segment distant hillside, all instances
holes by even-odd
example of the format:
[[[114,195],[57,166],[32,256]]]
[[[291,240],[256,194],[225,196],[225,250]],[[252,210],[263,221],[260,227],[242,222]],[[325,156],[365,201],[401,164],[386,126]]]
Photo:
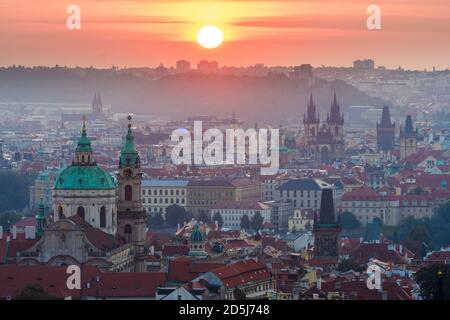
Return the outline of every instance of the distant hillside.
[[[313,92],[317,104],[324,117],[329,108],[334,89],[336,91],[342,107],[356,104],[381,106],[383,101],[366,95],[355,88],[341,81],[328,81],[317,79],[311,89],[305,82],[291,80],[282,75],[271,75],[264,77],[239,76],[190,73],[166,76],[157,80],[152,80],[145,77],[128,74],[122,71],[87,69],[46,69],[0,70],[0,102],[45,102],[90,103],[95,91],[101,92],[104,103],[112,105],[114,111],[153,114],[179,119],[192,115],[205,115],[230,116],[234,110],[238,117],[249,122],[260,121],[276,124],[283,123],[289,118],[302,117],[310,92]]]

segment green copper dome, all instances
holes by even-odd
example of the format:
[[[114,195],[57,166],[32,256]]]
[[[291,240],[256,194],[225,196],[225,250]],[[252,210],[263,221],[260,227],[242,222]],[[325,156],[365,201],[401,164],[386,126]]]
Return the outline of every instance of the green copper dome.
[[[83,124],[82,134],[78,142],[76,152],[92,152],[91,142],[89,138],[87,136],[86,128],[85,124],[85,120],[84,119]]]
[[[131,116],[129,116],[128,119],[129,121],[127,135],[126,135],[124,144],[121,151],[120,158],[120,164],[119,162],[120,167],[129,167],[136,168],[140,166],[140,162],[139,155],[136,148],[134,141],[134,137],[131,130]]]
[[[59,190],[104,190],[115,189],[115,183],[111,175],[103,169],[97,166],[92,157],[93,152],[90,140],[87,135],[86,130],[85,121],[84,119],[82,134],[79,140],[76,150],[76,159],[71,166],[68,167],[63,170],[55,181],[54,189]],[[86,157],[85,152],[88,156]]]
[[[111,175],[107,172],[101,168],[97,166],[79,166],[75,165],[66,168],[58,177],[55,182],[54,188],[57,190],[96,190],[115,189],[115,183]]]
[[[200,229],[198,225],[195,225],[193,228],[191,235],[190,240],[194,242],[203,242],[204,240],[204,235],[202,231]]]

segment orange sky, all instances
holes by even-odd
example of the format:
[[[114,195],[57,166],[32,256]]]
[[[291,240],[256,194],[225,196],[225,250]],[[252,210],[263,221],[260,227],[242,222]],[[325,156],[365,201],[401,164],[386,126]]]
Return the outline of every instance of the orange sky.
[[[289,65],[308,63],[315,65],[336,65],[349,66],[355,58],[373,58],[378,65],[421,69],[426,68],[446,68],[450,66],[450,0],[376,0],[372,1],[356,0],[278,0],[226,0],[222,1],[206,0],[36,0],[0,0],[0,65],[22,64],[27,65],[53,65],[109,67],[113,65],[131,67],[138,66],[173,65],[177,59],[189,59],[194,65],[201,59],[216,59],[223,65],[246,65],[263,62],[268,65]],[[195,30],[206,24],[215,24],[222,28],[225,34],[225,42],[220,48],[211,50],[201,48],[195,41]],[[376,4],[381,8],[382,20],[382,30],[371,31],[366,28],[366,7],[371,4]],[[65,24],[67,18],[66,9],[69,4],[78,4],[81,9],[82,30],[68,31]]]

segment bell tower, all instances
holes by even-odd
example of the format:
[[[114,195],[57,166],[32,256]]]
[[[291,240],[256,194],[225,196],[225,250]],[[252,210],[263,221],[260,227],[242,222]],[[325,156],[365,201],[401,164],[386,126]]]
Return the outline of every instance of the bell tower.
[[[118,218],[118,234],[128,243],[132,243],[135,256],[135,272],[145,272],[145,266],[144,262],[145,254],[146,226],[145,222],[146,213],[142,206],[141,195],[141,187],[142,173],[140,165],[140,159],[134,141],[134,137],[131,128],[131,115],[127,118],[129,119],[128,129],[124,144],[121,151],[119,163],[119,172],[117,176],[117,194],[118,198],[117,202]]]

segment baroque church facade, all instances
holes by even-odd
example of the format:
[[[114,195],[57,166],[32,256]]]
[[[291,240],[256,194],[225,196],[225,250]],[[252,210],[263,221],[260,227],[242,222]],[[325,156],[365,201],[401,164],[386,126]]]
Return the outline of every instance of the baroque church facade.
[[[340,110],[340,105],[337,99],[336,93],[334,93],[334,97],[331,106],[330,111],[327,115],[326,121],[321,123],[319,114],[316,107],[312,94],[308,103],[306,112],[304,115],[303,121],[305,132],[305,136],[307,151],[307,155],[315,160],[316,163],[321,164],[332,164],[334,161],[343,159],[345,146],[344,141],[344,117]]]
[[[119,164],[119,172],[117,176],[117,184],[109,173],[97,165],[93,149],[87,133],[85,119],[75,152],[75,156],[72,165],[63,170],[55,182],[53,193],[53,213],[50,225],[41,227],[41,235],[31,247],[19,252],[18,263],[25,265],[43,264],[57,266],[74,264],[81,265],[93,265],[105,270],[114,271],[128,271],[142,272],[146,271],[145,260],[145,242],[146,238],[145,213],[142,207],[141,196],[141,187],[142,173],[140,169],[140,159],[134,142],[134,138],[131,128],[131,116],[129,122],[124,145],[121,150]]]

